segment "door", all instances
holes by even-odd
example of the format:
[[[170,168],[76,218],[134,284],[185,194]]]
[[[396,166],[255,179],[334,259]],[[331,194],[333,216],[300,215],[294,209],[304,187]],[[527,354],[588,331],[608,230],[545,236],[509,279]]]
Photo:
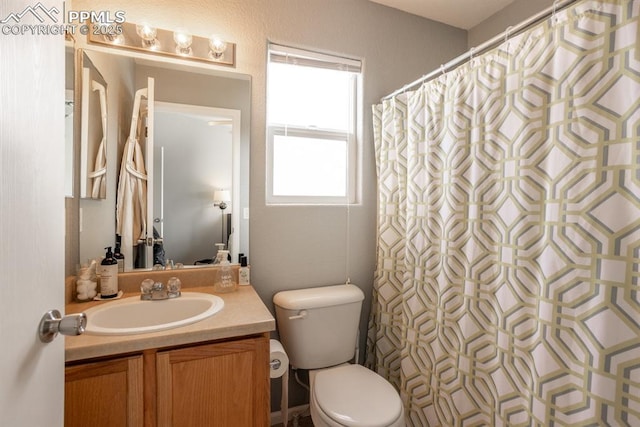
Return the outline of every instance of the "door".
[[[3,59],[0,63],[0,226],[0,339],[2,350],[0,354],[0,422],[2,426],[63,426],[64,366],[64,339],[59,337],[49,344],[40,343],[37,332],[41,317],[50,309],[64,310],[64,229],[65,225],[64,198],[64,41],[62,36],[46,35],[36,36],[27,33],[18,35],[0,35],[0,49]],[[0,19],[33,7],[33,2],[21,0],[0,3]],[[20,24],[39,24],[32,14],[23,14]],[[48,8],[63,11],[63,1],[55,0],[47,3]]]
[[[144,147],[145,164],[147,167],[147,203],[146,222],[147,226],[146,231],[147,235],[146,244],[146,263],[145,267],[149,268],[153,266],[153,261],[154,255],[153,250],[154,238],[154,201],[153,196],[155,183],[153,178],[154,174],[154,139],[153,135],[154,127],[153,119],[154,117],[154,104],[155,100],[154,91],[154,79],[150,77],[147,78],[146,125]]]

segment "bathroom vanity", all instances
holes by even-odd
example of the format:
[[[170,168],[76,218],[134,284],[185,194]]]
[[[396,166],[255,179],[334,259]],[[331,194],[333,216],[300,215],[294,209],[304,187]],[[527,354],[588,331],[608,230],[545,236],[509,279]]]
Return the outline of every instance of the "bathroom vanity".
[[[103,336],[87,335],[66,338],[65,411],[65,426],[176,426],[185,425],[230,426],[269,426],[269,332],[275,329],[275,320],[251,286],[243,286],[236,292],[220,295],[225,301],[224,309],[211,317],[189,325],[158,332],[135,335]],[[70,303],[66,308],[68,313],[80,312],[100,302]],[[213,287],[187,289],[196,292],[212,293]]]

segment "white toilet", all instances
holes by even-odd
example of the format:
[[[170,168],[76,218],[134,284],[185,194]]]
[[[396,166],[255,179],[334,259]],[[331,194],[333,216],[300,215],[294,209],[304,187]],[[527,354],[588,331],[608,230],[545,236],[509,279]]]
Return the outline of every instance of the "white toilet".
[[[400,427],[405,426],[402,401],[393,386],[376,373],[359,365],[346,363],[354,357],[362,303],[364,296],[359,288],[350,284],[278,292],[274,298],[280,340],[294,368],[310,370],[310,408],[312,420],[315,427],[334,426]]]

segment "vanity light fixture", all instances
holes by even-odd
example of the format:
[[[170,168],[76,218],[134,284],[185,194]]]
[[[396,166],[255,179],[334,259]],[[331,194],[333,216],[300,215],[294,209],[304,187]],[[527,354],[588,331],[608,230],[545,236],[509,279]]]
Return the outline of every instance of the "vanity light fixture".
[[[94,25],[87,35],[89,44],[97,44],[141,52],[198,61],[218,65],[235,67],[236,44],[225,41],[221,36],[202,37],[190,34],[187,30],[166,30],[146,24],[138,24],[127,22],[119,23],[117,33],[108,31],[108,27]]]

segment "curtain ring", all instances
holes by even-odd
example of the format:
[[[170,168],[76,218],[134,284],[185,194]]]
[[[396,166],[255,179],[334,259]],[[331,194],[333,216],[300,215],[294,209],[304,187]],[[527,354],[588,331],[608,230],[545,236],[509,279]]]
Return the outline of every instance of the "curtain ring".
[[[513,28],[513,26],[510,26],[506,28],[505,33],[504,44],[508,55],[509,53],[510,55],[510,41],[509,37],[511,32]]]
[[[557,6],[559,2],[559,0],[554,0],[553,4],[552,19],[552,23],[556,24],[557,20],[556,14],[557,10]]]
[[[509,40],[510,33],[513,28],[513,26],[510,26],[506,28],[505,33],[505,38],[504,42],[507,43]]]
[[[446,72],[446,69],[444,64],[441,64],[440,69],[440,70],[443,76]]]

